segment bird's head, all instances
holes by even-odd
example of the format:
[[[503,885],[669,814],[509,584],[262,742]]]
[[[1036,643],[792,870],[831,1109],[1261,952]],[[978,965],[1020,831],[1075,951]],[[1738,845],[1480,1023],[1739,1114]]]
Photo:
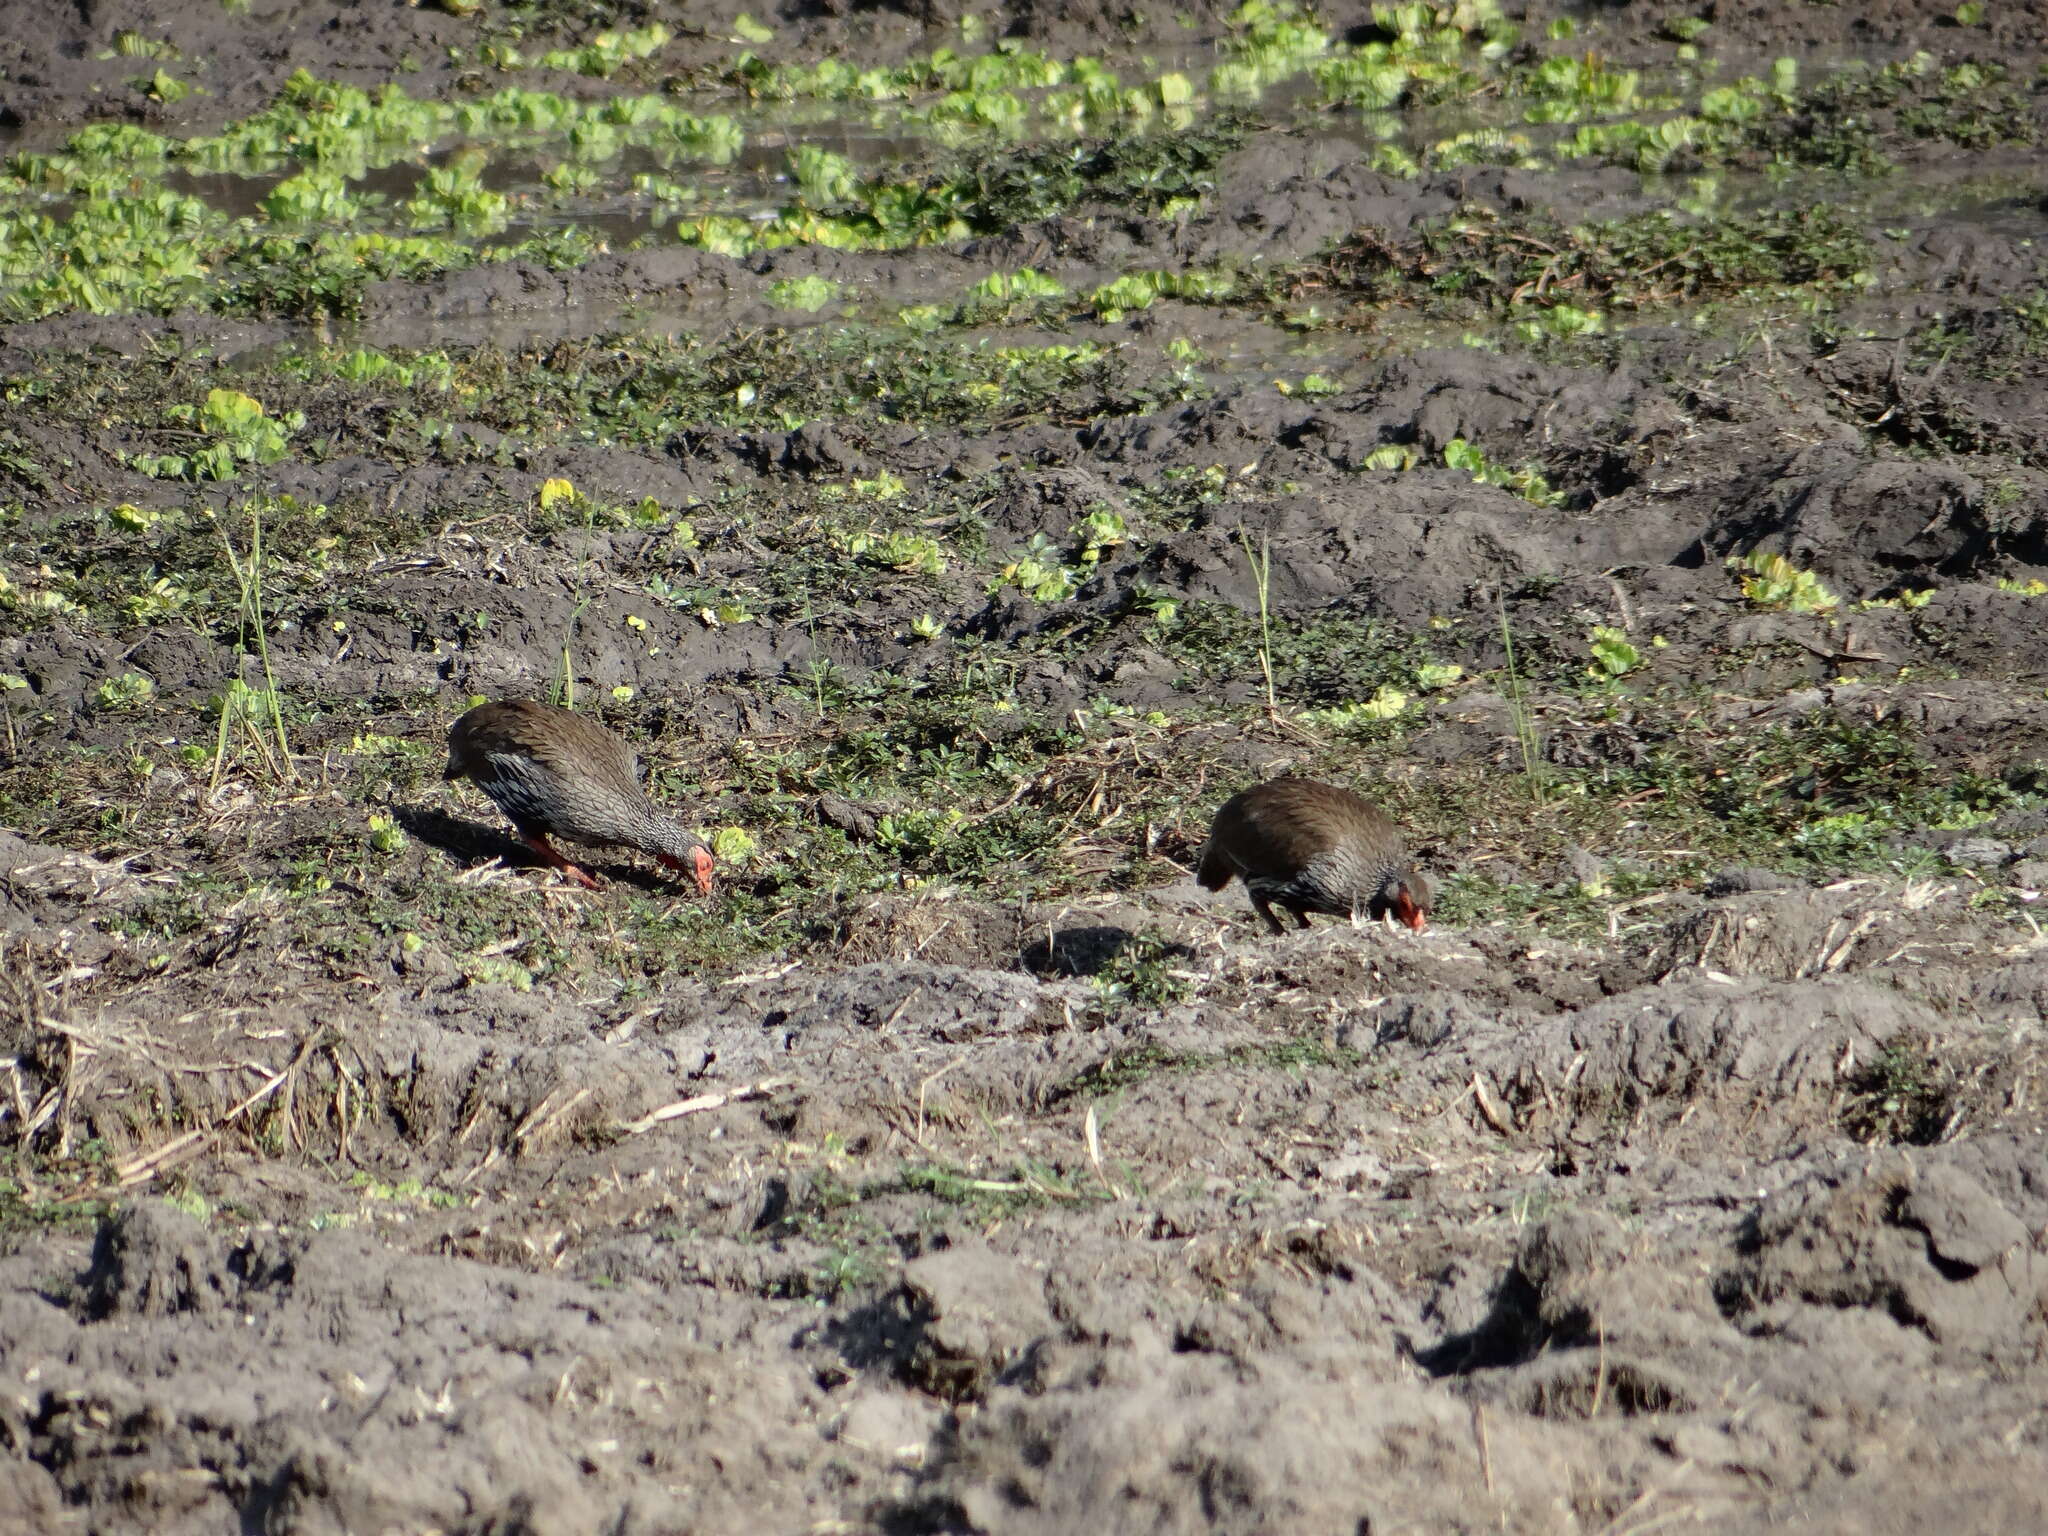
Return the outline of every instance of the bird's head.
[[[715,862],[711,851],[697,838],[677,827],[654,852],[659,862],[673,871],[689,874],[701,894],[708,896],[712,893]]]
[[[1385,910],[1411,930],[1421,932],[1427,928],[1427,918],[1434,906],[1434,891],[1426,877],[1411,869],[1401,869],[1389,876],[1383,888],[1382,894]]]

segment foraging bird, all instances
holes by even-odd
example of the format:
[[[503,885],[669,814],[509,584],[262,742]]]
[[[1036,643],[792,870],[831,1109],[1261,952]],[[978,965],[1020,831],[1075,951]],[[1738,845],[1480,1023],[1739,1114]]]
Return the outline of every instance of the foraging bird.
[[[593,720],[564,709],[525,699],[485,703],[467,711],[450,727],[446,780],[468,777],[512,820],[522,842],[546,861],[590,889],[600,889],[598,881],[564,857],[550,842],[550,835],[598,846],[629,846],[648,852],[670,869],[691,873],[700,892],[711,893],[713,861],[710,851],[678,821],[655,810],[643,791],[637,759],[625,740]]]
[[[1310,911],[1345,917],[1391,915],[1413,930],[1422,931],[1434,902],[1431,885],[1409,863],[1404,839],[1398,827],[1378,809],[1346,789],[1285,776],[1240,792],[1219,808],[1199,860],[1197,878],[1207,890],[1221,891],[1234,875],[1243,879],[1254,907],[1276,935],[1285,930],[1271,909],[1274,903],[1293,913],[1300,927],[1306,930]]]

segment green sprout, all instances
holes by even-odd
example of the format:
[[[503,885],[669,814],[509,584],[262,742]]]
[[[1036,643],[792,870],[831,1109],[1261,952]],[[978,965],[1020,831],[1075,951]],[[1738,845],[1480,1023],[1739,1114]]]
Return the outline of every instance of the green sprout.
[[[1589,675],[1601,681],[1612,681],[1629,673],[1641,664],[1641,652],[1629,640],[1625,631],[1615,627],[1601,625],[1593,627],[1588,640],[1594,663],[1587,670]]]
[[[1823,584],[1812,572],[1798,569],[1782,555],[1765,553],[1759,550],[1741,557],[1732,557],[1727,564],[1737,575],[1744,598],[1758,608],[1804,613],[1825,613],[1840,607],[1840,598]]]

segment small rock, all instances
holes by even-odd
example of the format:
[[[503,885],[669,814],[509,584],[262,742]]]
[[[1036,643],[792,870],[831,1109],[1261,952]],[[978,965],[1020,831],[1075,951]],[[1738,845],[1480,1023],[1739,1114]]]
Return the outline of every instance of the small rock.
[[[1565,862],[1572,880],[1583,889],[1596,892],[1605,888],[1608,871],[1603,861],[1582,847],[1574,845],[1565,852]]]
[[[829,424],[813,420],[787,435],[781,457],[782,467],[799,474],[867,476],[872,473],[869,461]]]
[[[1964,868],[1996,868],[2006,863],[2014,853],[2011,845],[2001,840],[1985,837],[1968,837],[1949,845],[1944,851],[1944,856],[1954,865]]]
[[[969,1242],[918,1258],[903,1269],[903,1291],[913,1307],[924,1312],[924,1325],[910,1371],[925,1390],[951,1397],[975,1395],[1037,1340],[1055,1329],[1041,1277],[983,1243]]]
[[[207,1227],[193,1216],[160,1201],[143,1200],[102,1221],[96,1235],[86,1288],[92,1316],[162,1317],[184,1312],[208,1312],[221,1307],[232,1284],[220,1251]]]
[[[2032,839],[2048,844],[2048,810],[2025,809],[2008,811],[1998,816],[1987,830],[2010,840]]]
[[[1359,1192],[1380,1187],[1388,1181],[1388,1172],[1382,1159],[1369,1152],[1334,1157],[1320,1165],[1319,1174],[1323,1181],[1347,1192]]]
[[[866,841],[872,839],[879,821],[878,813],[841,795],[825,794],[818,797],[815,810],[820,821],[840,830],[856,841]]]
[[[1706,897],[1715,898],[1760,891],[1795,889],[1803,884],[1796,879],[1756,866],[1733,866],[1719,871],[1707,881],[1704,890]]]
[[[2011,883],[2022,888],[2038,891],[2048,890],[2048,858],[2027,858],[2014,864],[2005,872]]]
[[[1955,1267],[1972,1271],[1983,1269],[2027,1248],[2031,1237],[2025,1225],[1966,1173],[1939,1163],[1922,1168],[1901,1204],[1898,1215],[1901,1225],[1917,1226],[1927,1234],[1929,1252]]]
[[[832,1435],[837,1441],[912,1464],[920,1463],[936,1426],[937,1411],[934,1405],[919,1401],[904,1391],[878,1389],[866,1391],[847,1406]]]

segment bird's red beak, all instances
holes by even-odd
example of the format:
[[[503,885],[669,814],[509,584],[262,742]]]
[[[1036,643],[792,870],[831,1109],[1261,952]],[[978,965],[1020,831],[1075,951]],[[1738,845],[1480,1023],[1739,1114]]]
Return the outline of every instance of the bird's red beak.
[[[714,862],[712,854],[706,849],[698,847],[690,854],[688,864],[666,853],[656,856],[664,866],[679,873],[690,873],[699,892],[707,897],[712,893]]]
[[[1419,933],[1425,930],[1427,925],[1426,916],[1403,889],[1397,893],[1393,903],[1393,913],[1397,919],[1412,930]]]

